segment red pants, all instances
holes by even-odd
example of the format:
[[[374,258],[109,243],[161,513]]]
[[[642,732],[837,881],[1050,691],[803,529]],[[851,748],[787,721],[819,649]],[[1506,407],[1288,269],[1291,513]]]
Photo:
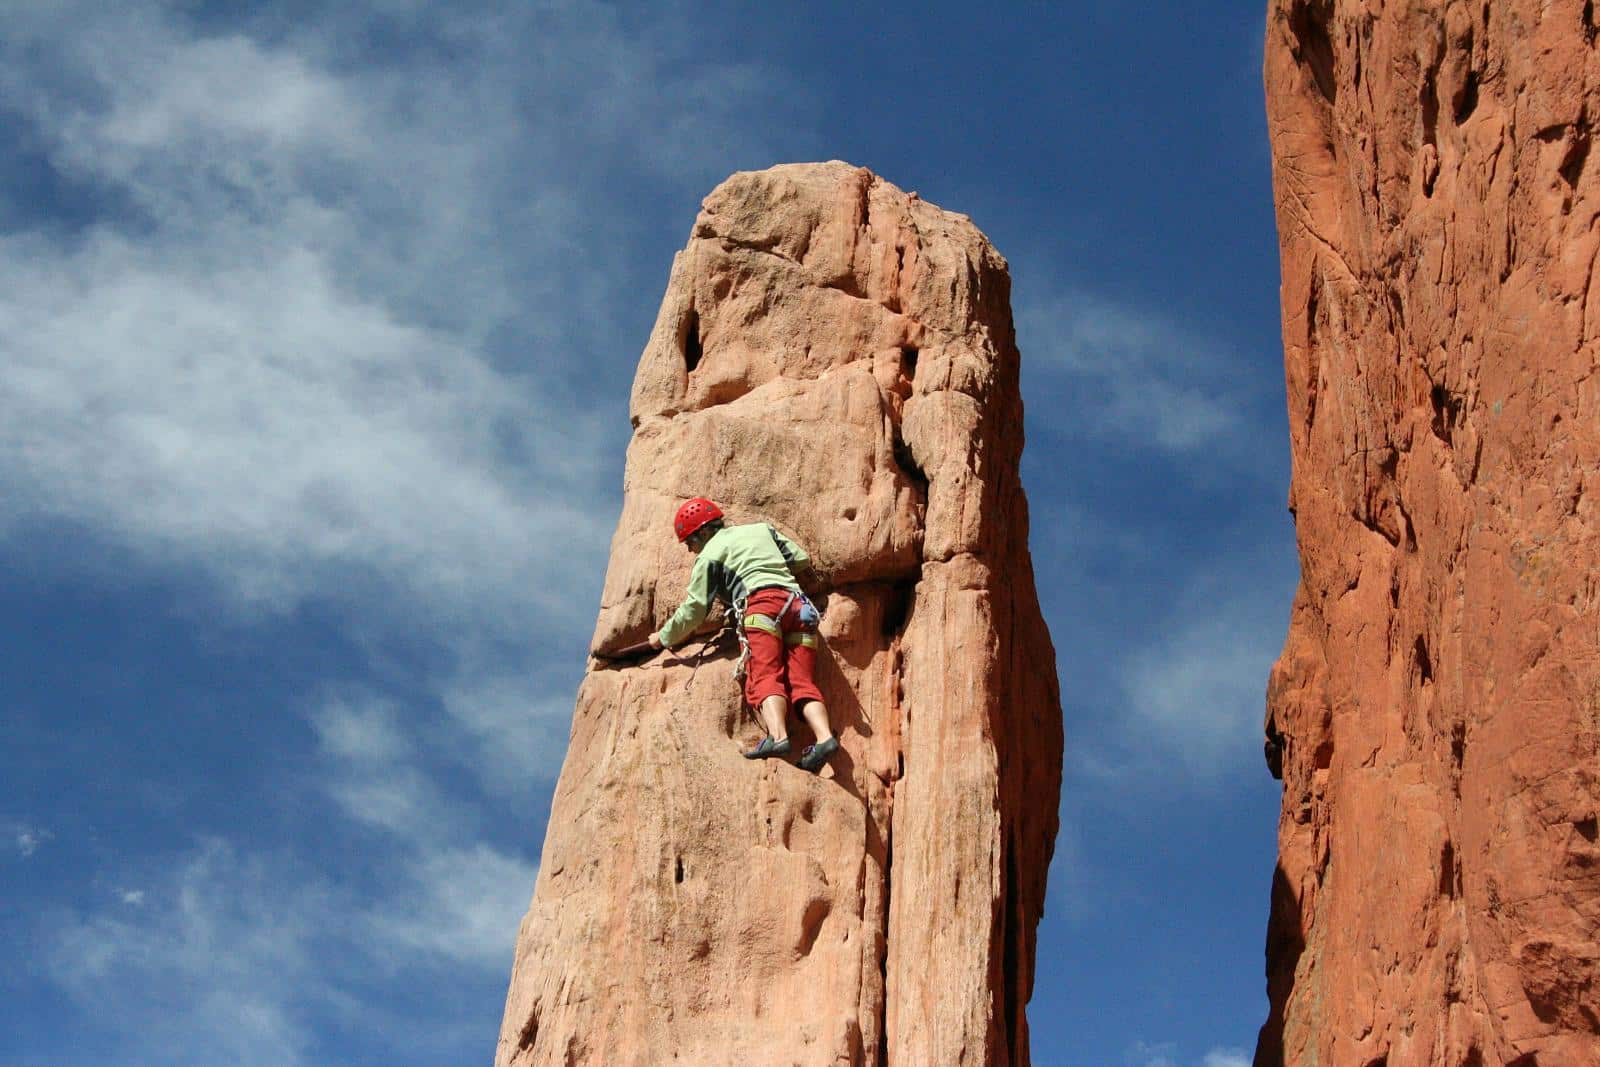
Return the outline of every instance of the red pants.
[[[772,695],[786,696],[794,707],[809,700],[821,701],[823,697],[813,680],[818,638],[814,629],[802,626],[799,617],[802,600],[796,595],[781,619],[777,618],[791,592],[780,588],[766,588],[749,596],[741,622],[750,651],[744,684],[745,698],[752,707],[758,708],[763,700]],[[765,629],[765,620],[751,620],[751,616],[765,616],[766,620],[777,619],[778,634]]]

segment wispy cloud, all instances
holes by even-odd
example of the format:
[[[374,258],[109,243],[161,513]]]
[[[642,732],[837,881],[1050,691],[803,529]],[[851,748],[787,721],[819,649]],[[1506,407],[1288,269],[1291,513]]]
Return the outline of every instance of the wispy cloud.
[[[555,545],[604,543],[591,486],[605,430],[590,412],[558,411],[529,378],[498,368],[483,342],[515,306],[504,264],[491,259],[483,279],[437,272],[469,249],[442,247],[490,227],[480,195],[495,179],[482,162],[517,135],[505,113],[483,115],[469,144],[381,78],[330,71],[303,55],[237,37],[203,38],[149,9],[90,19],[69,38],[44,35],[39,52],[65,68],[69,86],[28,76],[42,63],[19,51],[0,85],[35,120],[59,170],[87,184],[110,210],[70,241],[46,230],[0,237],[0,341],[9,353],[0,388],[9,415],[0,437],[0,469],[11,519],[39,513],[91,523],[164,565],[205,568],[245,601],[279,607],[350,585],[332,575],[371,575],[455,618],[534,609],[564,617],[570,597],[550,559]],[[451,116],[469,107],[462,89],[443,79],[410,87]],[[430,285],[451,316],[416,295]]]
[[[465,847],[447,847],[419,850],[405,866],[405,880],[367,919],[379,943],[400,954],[422,952],[464,964],[499,977],[509,976],[512,959],[512,938],[519,918],[527,910],[537,872],[537,865],[480,843]]]
[[[26,859],[34,855],[42,845],[53,839],[55,835],[50,830],[23,824],[14,824],[9,829],[9,833],[20,857]]]
[[[320,742],[323,759],[317,771],[317,783],[345,816],[368,826],[412,839],[445,837],[460,819],[420,763],[417,751],[401,726],[400,710],[389,702],[365,694],[350,698],[334,698],[310,716]]]
[[[1124,1054],[1124,1061],[1131,1067],[1176,1067],[1176,1060],[1172,1058],[1176,1051],[1176,1045],[1172,1042],[1154,1043],[1136,1039]]]
[[[93,1019],[82,1039],[86,1051],[104,1040],[124,1063],[225,1062],[250,1067],[286,1067],[323,1061],[314,1052],[317,1036],[339,1015],[374,1037],[368,1047],[428,1040],[426,1021],[401,1019],[382,997],[362,998],[355,987],[403,979],[408,997],[429,984],[475,986],[491,997],[509,972],[512,936],[537,872],[535,865],[482,843],[462,846],[415,842],[384,875],[382,891],[372,896],[321,874],[282,852],[250,852],[221,839],[208,839],[178,859],[170,873],[141,890],[119,890],[117,907],[84,911],[52,910],[38,919],[46,973]]]
[[[1069,438],[1096,438],[1178,457],[1209,453],[1248,470],[1259,464],[1258,448],[1266,429],[1262,424],[1262,390],[1238,374],[1239,355],[1220,340],[1162,310],[1121,303],[1074,285],[1032,296],[1020,295],[1016,310],[1020,343],[1027,356],[1027,374],[1050,381],[1049,393],[1059,399],[1052,416],[1037,423],[1048,431]]]
[[[1207,1052],[1202,1061],[1201,1067],[1251,1067],[1252,1059],[1251,1055],[1243,1050],[1237,1049],[1218,1048]]]
[[[1178,1044],[1172,1041],[1154,1042],[1135,1040],[1123,1054],[1124,1062],[1131,1067],[1177,1067],[1181,1063],[1193,1063],[1187,1056],[1180,1056]],[[1239,1049],[1215,1048],[1207,1052],[1197,1063],[1195,1067],[1250,1067],[1251,1057]]]
[[[47,969],[71,997],[95,1007],[96,1024],[120,1031],[124,1043],[119,1052],[126,1062],[229,1062],[249,1067],[302,1064],[309,1037],[306,1026],[295,1018],[294,1006],[315,970],[312,938],[318,917],[330,914],[323,890],[298,882],[287,895],[264,864],[239,858],[227,844],[213,839],[183,861],[151,905],[133,916],[106,911],[91,915],[59,914],[46,919]]]
[[[388,5],[298,21],[265,12],[226,25],[139,0],[126,4],[60,3],[7,12],[0,42],[0,103],[38,151],[42,188],[6,187],[0,241],[0,551],[56,521],[85,529],[153,572],[205,580],[240,621],[282,619],[309,602],[329,606],[353,645],[399,628],[441,650],[420,683],[382,691],[360,679],[306,696],[316,746],[299,781],[318,818],[330,810],[371,839],[377,889],[294,853],[215,838],[162,862],[172,873],[111,894],[104,907],[48,915],[49,973],[83,1008],[116,1029],[122,1062],[314,1063],[318,1013],[384,1014],[383,1002],[340,987],[339,970],[503,984],[537,864],[487,839],[481,801],[514,802],[554,776],[572,699],[541,666],[540,647],[582,648],[604,564],[627,433],[626,384],[652,308],[640,306],[638,335],[618,327],[616,288],[653,305],[670,262],[638,263],[623,234],[640,194],[694,201],[731,168],[772,162],[762,140],[774,114],[802,114],[804,95],[777,73],[699,54],[691,27],[584,5]],[[12,838],[30,856],[49,833],[20,827]],[[381,31],[414,47],[361,51]]]
[[[1228,567],[1201,576],[1173,602],[1170,624],[1150,643],[1129,653],[1120,669],[1131,727],[1171,759],[1200,775],[1218,773],[1259,756],[1259,736],[1267,675],[1282,645],[1287,617],[1287,601],[1279,603],[1257,573],[1255,581],[1245,581]]]
[[[510,965],[510,934],[527,905],[538,869],[535,863],[475,839],[475,812],[451,801],[434,779],[420,747],[412,741],[392,704],[369,697],[359,702],[340,697],[332,700],[313,715],[326,763],[320,780],[338,809],[349,818],[383,833],[395,851],[392,888],[365,916],[378,943],[392,956],[421,951],[498,972]]]

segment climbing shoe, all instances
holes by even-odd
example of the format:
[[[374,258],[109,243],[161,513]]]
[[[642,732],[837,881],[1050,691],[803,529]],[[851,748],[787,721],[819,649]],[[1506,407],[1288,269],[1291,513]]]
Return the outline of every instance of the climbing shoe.
[[[791,750],[791,744],[788,738],[776,742],[770,736],[765,737],[756,748],[743,753],[745,758],[754,760],[787,755]]]
[[[831,737],[826,740],[815,745],[809,746],[804,750],[799,761],[799,766],[807,771],[816,772],[839,749],[839,743],[836,737]]]

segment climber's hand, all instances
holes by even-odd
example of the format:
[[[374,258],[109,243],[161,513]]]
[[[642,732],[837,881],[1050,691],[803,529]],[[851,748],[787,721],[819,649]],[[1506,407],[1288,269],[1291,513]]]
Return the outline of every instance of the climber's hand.
[[[648,643],[652,649],[658,651],[662,649],[663,645],[658,635],[653,633],[649,637]]]
[[[653,655],[661,647],[651,641],[642,641],[614,651],[593,650],[592,654],[595,658],[604,662],[615,664],[622,664],[640,661]]]

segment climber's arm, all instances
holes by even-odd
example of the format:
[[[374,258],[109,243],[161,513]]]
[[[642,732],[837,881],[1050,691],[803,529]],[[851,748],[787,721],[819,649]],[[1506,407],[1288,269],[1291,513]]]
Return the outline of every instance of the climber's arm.
[[[657,648],[674,646],[689,636],[704,620],[708,613],[711,599],[709,571],[709,557],[702,552],[695,560],[687,592],[684,600],[658,632],[652,635],[650,639],[652,646]]]

